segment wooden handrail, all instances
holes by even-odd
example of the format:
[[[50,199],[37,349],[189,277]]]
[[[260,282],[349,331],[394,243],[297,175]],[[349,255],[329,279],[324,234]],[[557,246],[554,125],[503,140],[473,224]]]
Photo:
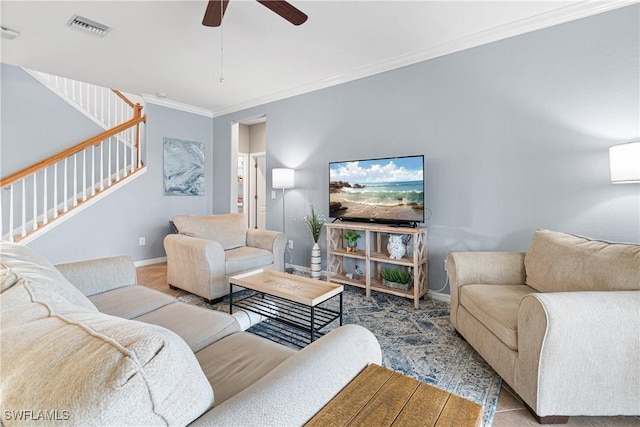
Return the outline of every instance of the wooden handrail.
[[[134,104],[125,96],[119,91],[117,89],[113,89],[112,87],[111,91],[115,94],[131,107],[135,109],[135,105],[140,105],[138,104]]]
[[[83,150],[93,145],[98,145],[103,141],[128,129],[142,122],[146,123],[146,115],[141,115],[141,111],[142,107],[137,104],[140,108],[134,108],[134,117],[126,122],[114,127],[55,154],[43,160],[5,177],[0,180],[0,188],[4,188],[13,184],[35,173]]]

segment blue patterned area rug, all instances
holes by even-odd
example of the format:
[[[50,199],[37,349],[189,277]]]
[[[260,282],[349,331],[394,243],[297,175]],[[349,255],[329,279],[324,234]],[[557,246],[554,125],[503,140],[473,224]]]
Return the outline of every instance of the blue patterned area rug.
[[[365,298],[364,289],[345,286],[343,306],[343,324],[351,323],[364,326],[375,334],[382,348],[384,366],[481,404],[484,412],[483,426],[488,427],[492,424],[501,387],[501,379],[495,372],[475,351],[469,344],[457,335],[449,320],[449,306],[446,302],[421,300],[419,309],[413,309],[413,300],[373,291],[371,298]],[[178,298],[188,303],[228,312],[229,306],[227,298],[215,305],[209,305],[201,298],[194,295],[188,295]],[[265,332],[255,330],[261,328],[260,323],[247,330],[261,335]],[[323,331],[328,331],[338,326],[336,320]]]

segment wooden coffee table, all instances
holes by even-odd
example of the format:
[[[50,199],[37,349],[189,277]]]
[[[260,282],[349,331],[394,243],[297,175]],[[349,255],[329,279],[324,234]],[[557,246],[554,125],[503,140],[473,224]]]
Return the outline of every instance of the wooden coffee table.
[[[231,314],[234,307],[254,312],[272,320],[273,332],[279,333],[278,337],[301,348],[325,333],[320,331],[330,323],[338,319],[342,326],[343,298],[343,285],[323,281],[267,269],[262,269],[230,277],[230,290],[229,301]],[[256,292],[238,297],[233,296],[232,289],[233,284]],[[279,326],[286,325],[304,334],[293,336],[283,331]],[[337,309],[329,307],[324,303],[335,297],[339,297],[339,304]]]
[[[375,364],[371,364],[357,376],[305,425],[309,427],[373,426],[380,427],[389,426],[400,427],[427,426],[478,427],[482,426],[482,406],[476,403]]]

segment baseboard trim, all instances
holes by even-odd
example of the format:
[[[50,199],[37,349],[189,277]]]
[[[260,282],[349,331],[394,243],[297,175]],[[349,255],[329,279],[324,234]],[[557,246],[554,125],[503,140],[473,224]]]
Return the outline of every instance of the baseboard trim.
[[[429,290],[428,295],[429,298],[438,301],[445,302],[449,304],[451,303],[451,298],[449,294],[440,293]],[[307,273],[311,273],[310,267],[303,266],[287,263],[285,265],[285,269],[290,269],[289,268]],[[326,271],[322,269],[321,274],[326,278]]]
[[[450,304],[451,302],[451,298],[449,294],[440,293],[431,291],[428,291],[428,297],[436,301],[446,302],[446,303]]]
[[[161,257],[144,260],[135,261],[134,264],[135,267],[141,267],[162,263],[167,262],[167,257],[165,256],[166,257]]]

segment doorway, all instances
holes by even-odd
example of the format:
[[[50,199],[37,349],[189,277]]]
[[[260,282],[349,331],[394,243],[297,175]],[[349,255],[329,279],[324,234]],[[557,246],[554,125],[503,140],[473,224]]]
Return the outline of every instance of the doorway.
[[[230,204],[231,212],[245,213],[247,220],[247,225],[251,228],[266,229],[266,116],[243,120],[232,124],[231,141],[231,197]]]

